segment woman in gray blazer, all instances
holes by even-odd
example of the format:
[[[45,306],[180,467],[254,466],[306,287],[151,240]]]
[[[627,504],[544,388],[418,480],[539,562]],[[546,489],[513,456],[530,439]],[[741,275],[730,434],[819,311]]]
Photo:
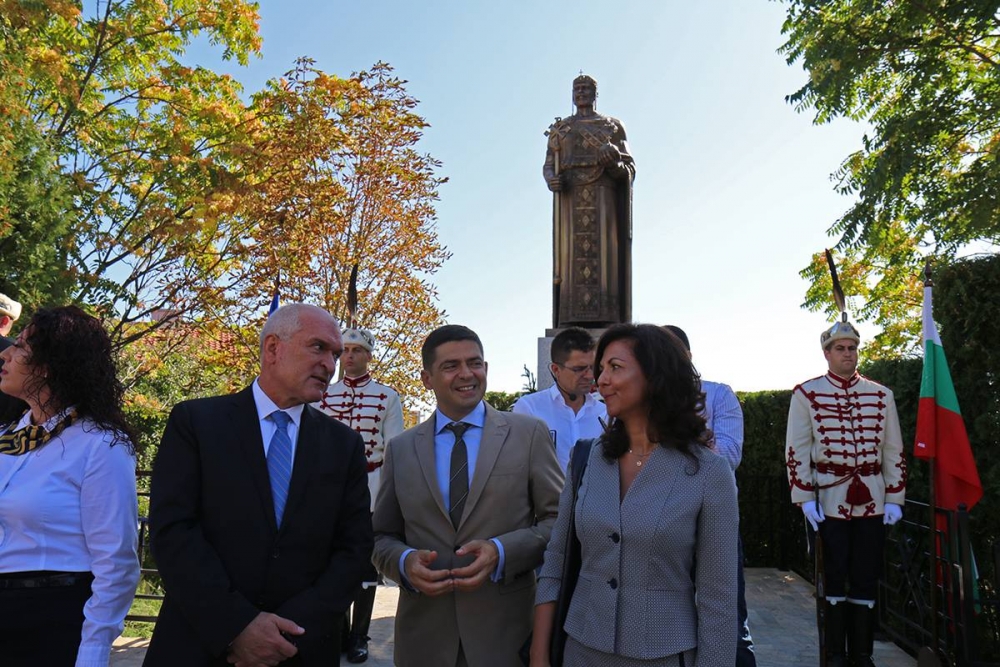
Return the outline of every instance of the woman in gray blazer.
[[[699,377],[682,346],[672,335],[656,326],[627,324],[610,327],[597,343],[595,376],[612,422],[606,433],[594,442],[575,506],[571,508],[572,484],[567,483],[539,578],[530,666],[549,667],[550,637],[561,580],[570,512],[575,512],[575,531],[581,543],[582,566],[564,626],[567,636],[564,663],[567,667],[728,667],[735,664],[738,506],[734,476],[725,460],[709,449]]]

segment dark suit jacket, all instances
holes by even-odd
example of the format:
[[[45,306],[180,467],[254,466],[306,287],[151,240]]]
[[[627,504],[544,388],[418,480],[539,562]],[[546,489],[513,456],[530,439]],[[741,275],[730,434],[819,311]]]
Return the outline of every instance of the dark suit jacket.
[[[364,444],[358,433],[307,405],[302,414],[283,525],[277,530],[259,422],[251,388],[237,394],[182,402],[171,413],[154,465],[150,504],[150,544],[165,586],[165,598],[144,663],[148,667],[194,667],[224,665],[227,647],[261,610],[296,621],[307,632],[294,640],[300,652],[290,664],[328,667],[339,659],[339,621],[358,590],[373,547]]]

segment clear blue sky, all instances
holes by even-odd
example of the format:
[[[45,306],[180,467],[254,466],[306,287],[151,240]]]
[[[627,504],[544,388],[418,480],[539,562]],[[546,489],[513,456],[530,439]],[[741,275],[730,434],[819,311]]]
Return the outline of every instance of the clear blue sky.
[[[518,390],[522,365],[536,366],[536,340],[551,323],[551,197],[541,176],[546,129],[555,117],[571,114],[571,80],[582,70],[599,81],[598,110],[624,122],[637,169],[634,191],[634,320],[682,326],[690,336],[695,362],[704,377],[744,390],[786,388],[826,370],[817,339],[827,319],[799,308],[807,286],[797,275],[814,253],[832,243],[825,231],[851,201],[834,193],[829,176],[859,143],[863,128],[847,122],[818,127],[783,100],[806,80],[801,67],[789,67],[778,53],[785,5],[765,0],[602,2],[591,0],[540,2],[334,2],[327,0],[265,0],[260,4],[264,56],[246,68],[227,67],[252,91],[291,68],[296,56],[311,56],[323,70],[345,76],[381,60],[391,63],[420,103],[419,112],[431,123],[420,148],[444,162],[437,232],[453,256],[433,279],[449,321],[473,327],[484,340],[491,389]],[[875,333],[862,325],[863,338]]]

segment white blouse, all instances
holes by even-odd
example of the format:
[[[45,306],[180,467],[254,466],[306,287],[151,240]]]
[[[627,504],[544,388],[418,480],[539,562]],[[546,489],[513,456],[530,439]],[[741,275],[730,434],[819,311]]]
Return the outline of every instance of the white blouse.
[[[112,444],[114,435],[83,419],[71,425],[46,444],[22,456],[0,454],[0,574],[44,570],[93,573],[92,594],[84,607],[84,620],[76,667],[107,667],[113,640],[120,635],[140,576],[137,554],[138,512],[135,481],[135,460],[124,443]],[[26,414],[13,430],[26,426],[31,416]],[[53,427],[61,414],[46,423]]]

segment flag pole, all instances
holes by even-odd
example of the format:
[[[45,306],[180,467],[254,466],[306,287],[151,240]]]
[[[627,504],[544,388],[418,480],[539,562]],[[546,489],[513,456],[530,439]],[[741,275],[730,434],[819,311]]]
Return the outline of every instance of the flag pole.
[[[918,667],[938,667],[942,664],[939,658],[939,632],[938,609],[938,559],[936,519],[935,460],[931,459],[929,463],[929,526],[930,538],[929,542],[930,578],[931,587],[930,596],[931,638],[931,646],[922,648],[918,655]],[[933,284],[930,261],[926,260],[924,274],[924,289],[933,289]],[[927,346],[924,340],[924,354],[927,355]]]

